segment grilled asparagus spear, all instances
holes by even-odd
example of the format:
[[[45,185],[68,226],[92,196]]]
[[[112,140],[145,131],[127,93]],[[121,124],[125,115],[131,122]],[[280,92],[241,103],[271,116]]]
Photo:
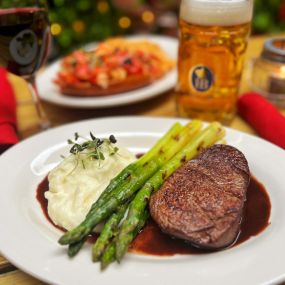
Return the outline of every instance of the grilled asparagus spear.
[[[103,270],[111,263],[116,260],[116,238],[114,238],[114,239],[108,246],[104,252],[101,258],[101,270]],[[137,227],[132,233],[129,237],[132,241],[135,238],[142,228],[146,222],[149,216],[149,214],[148,210],[146,210],[142,213],[141,218]]]
[[[92,259],[94,262],[99,260],[102,254],[110,242],[112,238],[116,235],[118,227],[119,224],[122,219],[123,218],[126,211],[129,203],[125,203],[125,204],[119,207],[117,212],[114,213],[109,219],[104,226],[100,234],[100,235],[94,244],[92,248]]]

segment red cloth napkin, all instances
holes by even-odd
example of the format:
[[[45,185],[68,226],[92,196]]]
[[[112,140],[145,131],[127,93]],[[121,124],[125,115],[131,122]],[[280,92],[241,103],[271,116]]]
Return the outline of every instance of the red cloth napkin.
[[[285,118],[278,110],[275,106],[270,103],[262,96],[256,93],[252,92],[251,93],[247,93],[240,97],[238,101],[238,109],[239,113],[257,132],[260,136],[284,149],[285,149]]]
[[[8,75],[6,70],[0,68],[0,144],[4,145],[14,144],[18,142],[18,139],[16,131],[16,102],[14,92],[8,80]]]

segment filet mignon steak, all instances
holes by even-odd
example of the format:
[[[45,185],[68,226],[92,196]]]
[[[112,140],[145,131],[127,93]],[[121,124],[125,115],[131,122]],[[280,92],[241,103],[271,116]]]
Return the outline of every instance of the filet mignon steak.
[[[235,240],[239,232],[244,206],[246,199],[246,194],[250,179],[250,173],[247,161],[245,157],[240,151],[233,147],[228,145],[214,145],[204,151],[194,159],[187,162],[169,177],[159,190],[151,196],[150,203],[150,212],[154,220],[164,232],[176,237],[184,239],[199,247],[213,249],[218,249],[226,247],[232,244]]]

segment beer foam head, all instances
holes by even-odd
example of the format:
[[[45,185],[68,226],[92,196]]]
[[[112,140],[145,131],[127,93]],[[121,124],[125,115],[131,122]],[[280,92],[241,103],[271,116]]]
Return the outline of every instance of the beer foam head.
[[[247,23],[251,21],[252,16],[253,4],[253,0],[182,0],[180,10],[180,17],[187,22],[192,24],[208,26],[228,26]]]

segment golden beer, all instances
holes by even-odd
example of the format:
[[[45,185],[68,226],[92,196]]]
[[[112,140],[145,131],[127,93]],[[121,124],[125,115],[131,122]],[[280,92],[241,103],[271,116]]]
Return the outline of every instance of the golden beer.
[[[250,33],[250,23],[252,15],[252,2],[248,0],[230,0],[226,1],[220,0],[184,0],[181,5],[179,27],[180,27],[178,69],[178,80],[176,88],[176,96],[178,112],[181,116],[202,119],[208,121],[218,120],[227,123],[234,117],[236,104],[248,37]]]

